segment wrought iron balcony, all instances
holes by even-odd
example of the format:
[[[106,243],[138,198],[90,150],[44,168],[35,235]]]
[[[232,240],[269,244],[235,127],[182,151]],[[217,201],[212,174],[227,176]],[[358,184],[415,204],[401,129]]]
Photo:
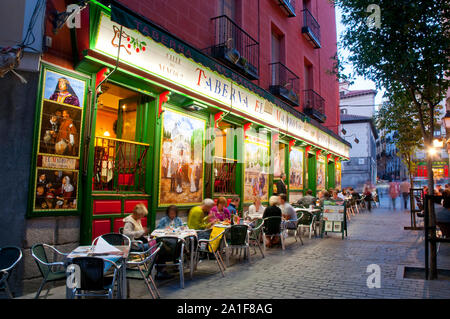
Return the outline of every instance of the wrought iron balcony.
[[[294,106],[298,106],[299,104],[298,92],[299,82],[299,77],[290,70],[283,64],[280,61],[275,63],[269,63],[272,80],[272,85],[269,86],[269,89],[272,94],[276,95],[288,103]]]
[[[259,78],[258,62],[259,58],[259,43],[255,40],[246,32],[241,28],[226,15],[222,15],[211,19],[214,23],[214,41],[213,45],[210,49],[210,54],[225,63],[232,68],[236,70],[251,80],[255,80]]]
[[[314,118],[318,121],[322,123],[326,122],[325,107],[325,100],[317,93],[314,90],[310,89],[308,90],[304,90],[304,96],[303,109],[304,113]]]
[[[319,24],[308,9],[305,9],[301,12],[303,12],[303,23],[302,32],[308,40],[312,43],[315,48],[321,48],[320,39],[320,26]]]
[[[274,0],[275,3],[279,5],[289,18],[290,17],[294,17],[296,16],[295,11],[295,0]]]

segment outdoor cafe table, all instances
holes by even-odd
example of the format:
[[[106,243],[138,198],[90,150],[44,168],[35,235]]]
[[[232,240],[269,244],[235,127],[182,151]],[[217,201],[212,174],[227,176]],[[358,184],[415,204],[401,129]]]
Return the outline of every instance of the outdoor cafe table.
[[[181,239],[185,240],[193,237],[197,238],[197,234],[196,230],[191,229],[187,228],[181,229],[183,228],[168,228],[164,229],[157,229],[152,232],[148,239],[151,237],[157,238],[160,237],[172,237]],[[191,278],[194,270],[194,264],[195,240],[190,240],[190,273]]]
[[[66,264],[70,265],[73,258],[82,257],[99,257],[103,259],[110,260],[118,264],[119,268],[119,298],[123,299],[127,299],[127,289],[126,268],[125,263],[128,257],[129,253],[129,246],[113,246],[119,250],[119,252],[115,251],[108,253],[93,253],[93,246],[79,246],[69,254],[66,258]],[[66,299],[73,299],[73,294],[72,289],[66,286]]]

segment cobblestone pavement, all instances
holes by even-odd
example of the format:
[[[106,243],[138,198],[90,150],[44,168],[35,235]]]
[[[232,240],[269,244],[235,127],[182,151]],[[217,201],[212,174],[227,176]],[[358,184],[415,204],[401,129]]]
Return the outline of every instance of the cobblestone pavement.
[[[251,263],[244,261],[232,260],[232,265],[226,270],[224,279],[220,274],[216,264],[212,260],[200,263],[192,281],[186,272],[185,290],[180,288],[177,278],[160,284],[160,292],[163,298],[189,299],[194,298],[217,298],[221,299],[236,298],[242,299],[251,298],[263,299],[268,298],[450,298],[450,281],[441,280],[429,281],[417,279],[401,279],[398,275],[400,266],[423,266],[424,245],[422,231],[406,231],[402,228],[409,224],[409,213],[402,210],[392,211],[386,208],[376,208],[371,213],[365,212],[352,217],[348,229],[348,237],[342,241],[340,234],[331,234],[327,237],[307,239],[305,235],[303,246],[292,237],[288,237],[285,252],[278,248],[266,249],[266,258],[261,258],[260,254],[253,255]],[[381,288],[368,288],[366,282],[369,275],[366,271],[369,264],[378,264],[381,269]],[[132,280],[130,284],[130,298],[146,298],[150,297],[142,281]],[[450,248],[443,243],[438,256],[438,268],[450,269]],[[51,290],[49,298],[64,298],[64,287],[58,287]]]

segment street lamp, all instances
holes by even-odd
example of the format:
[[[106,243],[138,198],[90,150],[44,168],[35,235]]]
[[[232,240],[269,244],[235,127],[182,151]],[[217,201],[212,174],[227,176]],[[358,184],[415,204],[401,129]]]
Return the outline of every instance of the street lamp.
[[[437,149],[435,147],[431,147],[429,148],[428,149],[428,154],[432,157],[437,154]]]
[[[433,142],[433,148],[442,148],[444,143],[442,139],[434,139]]]

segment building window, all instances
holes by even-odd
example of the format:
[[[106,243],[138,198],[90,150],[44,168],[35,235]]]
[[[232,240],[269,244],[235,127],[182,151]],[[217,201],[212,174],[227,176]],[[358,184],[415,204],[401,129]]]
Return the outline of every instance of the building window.
[[[341,109],[340,113],[343,114],[347,114],[347,109]]]
[[[138,119],[137,115],[146,106],[143,96],[136,92],[109,83],[102,85],[102,93],[98,99],[95,132],[94,175],[93,189],[107,191],[144,191],[146,168],[145,161],[149,145],[142,142],[143,134],[143,123],[142,118]]]
[[[304,68],[304,82],[305,90],[314,90],[313,73],[313,66],[309,61],[305,61]]]
[[[239,0],[219,0],[219,16],[221,15],[225,15],[235,22],[238,23],[239,18],[237,12],[237,1]]]

